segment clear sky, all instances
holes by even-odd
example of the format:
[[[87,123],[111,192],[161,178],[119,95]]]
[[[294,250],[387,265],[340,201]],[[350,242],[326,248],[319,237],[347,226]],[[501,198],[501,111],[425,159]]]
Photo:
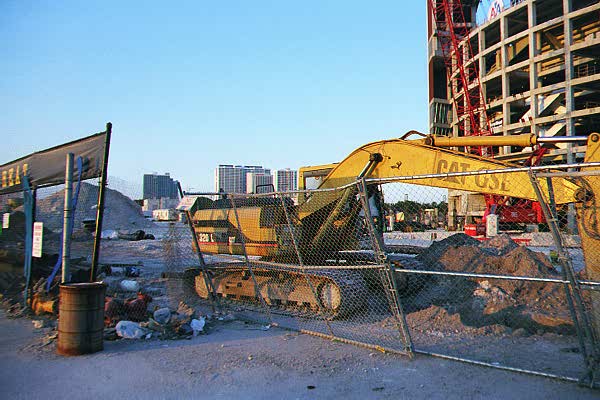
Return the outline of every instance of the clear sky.
[[[0,164],[33,152],[103,130],[107,121],[114,123],[108,174],[141,186],[143,173],[168,172],[187,189],[212,190],[214,169],[219,164],[250,164],[275,169],[340,161],[356,147],[372,141],[397,137],[412,129],[427,130],[427,78],[426,1],[418,1],[233,1],[130,2],[126,1],[2,1],[0,7],[0,112],[2,116]]]

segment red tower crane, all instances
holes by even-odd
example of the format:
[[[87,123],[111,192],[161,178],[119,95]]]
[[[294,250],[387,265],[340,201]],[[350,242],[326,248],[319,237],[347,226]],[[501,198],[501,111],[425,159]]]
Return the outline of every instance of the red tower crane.
[[[447,76],[447,80],[451,95],[457,115],[459,136],[482,135],[493,135],[487,114],[486,104],[476,62],[469,37],[470,29],[465,18],[463,5],[461,0],[428,0],[430,14],[438,41]],[[486,210],[484,217],[490,213],[497,213],[501,223],[541,223],[545,222],[538,203],[526,200],[516,199],[485,194]],[[530,165],[535,165],[539,163],[546,150],[540,147],[534,151],[525,164]],[[493,157],[493,149],[489,147],[475,147],[467,150],[482,156]],[[454,76],[458,77],[454,84]]]
[[[491,135],[492,131],[486,111],[486,105],[480,80],[476,61],[464,61],[471,60],[474,55],[469,38],[469,26],[465,19],[462,2],[458,0],[428,0],[432,19],[444,63],[454,105],[457,114],[459,135]],[[470,150],[480,155],[492,156],[491,148],[478,148]],[[453,78],[457,74],[456,84],[453,83]]]

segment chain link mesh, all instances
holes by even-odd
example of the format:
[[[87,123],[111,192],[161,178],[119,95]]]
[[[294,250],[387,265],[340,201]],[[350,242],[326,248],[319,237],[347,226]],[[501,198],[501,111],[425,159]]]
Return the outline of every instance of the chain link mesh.
[[[204,274],[189,226],[172,227],[165,239],[165,268],[180,280],[172,289],[176,300],[210,302],[213,293],[220,308],[257,321],[409,355],[413,351],[555,376],[581,378],[590,372],[596,340],[594,295],[597,286],[586,272],[580,236],[568,231],[569,205],[563,205],[566,191],[575,189],[559,175],[548,180],[523,174],[508,176],[501,173],[480,173],[469,176],[433,176],[361,181],[336,189],[254,195],[221,193],[199,196],[189,215],[206,269]],[[507,185],[507,189],[529,194],[527,199],[434,188],[436,179],[477,180],[479,185]],[[557,227],[562,242],[558,244],[541,205],[557,205]],[[573,265],[579,290],[565,272],[564,259]],[[557,198],[536,198],[534,179],[543,194],[555,192]],[[573,296],[580,292],[580,307]]]

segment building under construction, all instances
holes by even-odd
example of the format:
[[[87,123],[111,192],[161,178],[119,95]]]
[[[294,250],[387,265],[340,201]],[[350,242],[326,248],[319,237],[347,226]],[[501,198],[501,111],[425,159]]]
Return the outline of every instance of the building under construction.
[[[600,130],[600,3],[596,0],[536,0],[483,2],[468,0],[428,0],[429,129],[433,133],[453,136],[480,135],[511,135],[525,133],[533,133],[543,136],[577,136]],[[449,191],[449,228],[456,228],[483,216],[486,207],[484,196],[479,194]],[[584,150],[575,143],[544,150],[543,163],[561,160],[572,162],[579,160]],[[497,149],[479,149],[482,155],[518,162],[531,162],[532,147],[524,149],[504,147]]]

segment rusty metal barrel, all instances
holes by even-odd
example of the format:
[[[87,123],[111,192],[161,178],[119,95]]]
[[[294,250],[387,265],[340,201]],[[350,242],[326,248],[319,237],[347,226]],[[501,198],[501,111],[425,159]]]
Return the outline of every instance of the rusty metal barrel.
[[[92,353],[103,350],[104,310],[104,304],[106,285],[100,282],[90,283],[66,283],[60,285],[57,353],[63,355],[79,355]]]

